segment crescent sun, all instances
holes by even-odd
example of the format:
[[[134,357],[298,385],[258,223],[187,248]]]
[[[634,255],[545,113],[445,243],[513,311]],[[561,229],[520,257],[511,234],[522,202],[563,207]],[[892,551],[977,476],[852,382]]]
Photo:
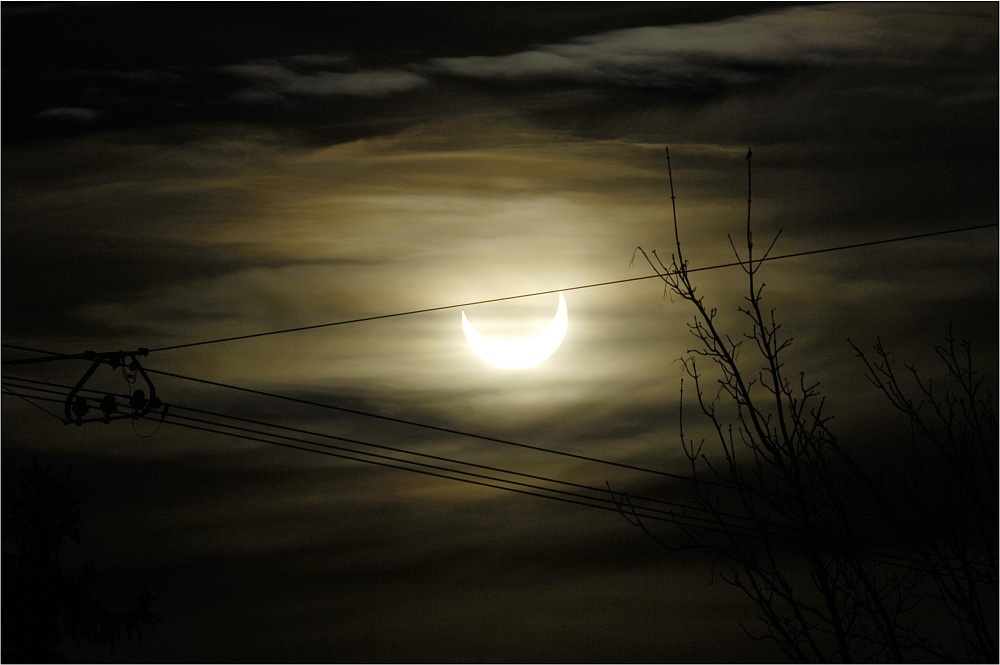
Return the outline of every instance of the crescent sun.
[[[559,292],[559,304],[555,317],[539,334],[529,339],[521,340],[506,340],[486,338],[469,322],[463,310],[462,317],[463,330],[469,346],[485,361],[502,369],[522,369],[534,366],[549,358],[559,347],[566,333],[568,325],[568,312],[564,296]]]

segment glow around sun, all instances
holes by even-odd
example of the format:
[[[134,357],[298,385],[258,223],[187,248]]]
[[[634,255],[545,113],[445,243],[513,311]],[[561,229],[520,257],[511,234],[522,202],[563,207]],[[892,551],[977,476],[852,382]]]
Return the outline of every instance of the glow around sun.
[[[535,336],[528,339],[497,339],[485,337],[471,324],[463,311],[462,316],[463,331],[469,345],[482,359],[495,366],[504,369],[522,369],[534,366],[549,358],[559,347],[566,333],[568,325],[568,312],[564,297],[560,292],[558,309],[555,316],[545,329]]]

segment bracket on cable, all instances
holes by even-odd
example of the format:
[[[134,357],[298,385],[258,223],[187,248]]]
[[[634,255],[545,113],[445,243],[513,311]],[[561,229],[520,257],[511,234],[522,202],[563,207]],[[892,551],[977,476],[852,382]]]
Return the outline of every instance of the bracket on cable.
[[[137,358],[148,355],[148,349],[140,348],[134,351],[123,351],[99,353],[88,351],[78,357],[91,360],[92,364],[68,395],[64,406],[65,420],[67,424],[74,423],[79,426],[87,422],[99,422],[109,423],[113,420],[128,418],[135,420],[144,417],[154,410],[163,407],[165,416],[166,408],[156,394],[155,387]],[[118,405],[117,396],[112,393],[106,393],[97,407],[98,415],[88,417],[92,410],[87,397],[79,394],[98,367],[107,364],[113,369],[121,368],[125,380],[133,385],[140,376],[145,383],[148,391],[138,388],[133,391],[126,404]]]

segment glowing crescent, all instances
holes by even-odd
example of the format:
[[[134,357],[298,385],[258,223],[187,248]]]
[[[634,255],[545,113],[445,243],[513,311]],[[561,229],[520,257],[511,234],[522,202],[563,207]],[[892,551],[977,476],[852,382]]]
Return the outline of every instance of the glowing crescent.
[[[561,344],[568,327],[568,317],[567,306],[560,292],[558,309],[554,318],[543,331],[536,336],[526,340],[500,340],[488,339],[478,332],[468,320],[463,310],[462,317],[463,331],[470,346],[480,357],[489,363],[504,369],[521,369],[537,365],[552,355]]]

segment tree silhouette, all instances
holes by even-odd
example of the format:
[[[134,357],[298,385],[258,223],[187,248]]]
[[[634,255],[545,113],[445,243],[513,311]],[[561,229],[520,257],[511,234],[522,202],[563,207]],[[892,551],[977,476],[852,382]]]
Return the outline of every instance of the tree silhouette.
[[[935,347],[935,354],[946,370],[942,381],[926,380],[915,366],[905,365],[903,375],[898,374],[896,361],[879,339],[869,354],[851,344],[866,367],[868,379],[906,419],[912,431],[908,449],[901,452],[906,463],[886,482],[870,485],[878,506],[897,524],[905,525],[895,533],[934,589],[938,605],[953,619],[968,650],[968,658],[997,662],[998,496],[998,446],[995,396],[985,386],[985,376],[976,369],[970,342],[957,340],[950,331],[944,343]],[[893,488],[895,496],[889,495],[885,488]]]
[[[689,513],[675,515],[684,542],[670,547],[691,547],[729,562],[721,576],[745,594],[757,607],[765,632],[746,631],[756,638],[773,640],[794,661],[997,661],[997,429],[994,399],[975,370],[970,347],[951,338],[937,350],[952,386],[927,383],[913,367],[907,370],[916,387],[916,398],[904,387],[890,355],[879,342],[872,354],[855,347],[870,380],[908,420],[913,433],[906,465],[875,473],[856,462],[833,433],[818,384],[790,371],[785,362],[791,338],[785,337],[773,311],[765,307],[759,272],[777,237],[762,254],[755,248],[751,218],[752,153],[747,151],[748,195],[744,253],[729,239],[747,280],[744,302],[738,309],[746,325],[737,333],[727,332],[692,281],[682,251],[668,149],[675,250],[667,264],[654,252],[636,249],[660,275],[668,292],[693,306],[696,314],[689,328],[697,343],[681,361],[685,376],[693,385],[694,399],[714,434],[697,442],[684,434],[684,380],[681,384],[680,438],[693,482]],[[622,493],[621,506],[633,522],[647,529]],[[712,520],[706,524],[681,518],[695,512]],[[941,486],[946,490],[930,495],[925,488]]]
[[[108,610],[90,593],[88,586],[94,574],[93,563],[89,562],[79,571],[66,571],[59,557],[59,550],[70,543],[80,544],[80,510],[70,482],[70,471],[60,474],[35,461],[23,473],[18,494],[5,499],[3,567],[3,662],[64,662],[57,650],[64,638],[96,644],[107,644],[112,651],[120,638],[141,638],[141,626],[154,624],[160,620],[150,610],[153,600],[144,590],[132,609],[117,611]]]

